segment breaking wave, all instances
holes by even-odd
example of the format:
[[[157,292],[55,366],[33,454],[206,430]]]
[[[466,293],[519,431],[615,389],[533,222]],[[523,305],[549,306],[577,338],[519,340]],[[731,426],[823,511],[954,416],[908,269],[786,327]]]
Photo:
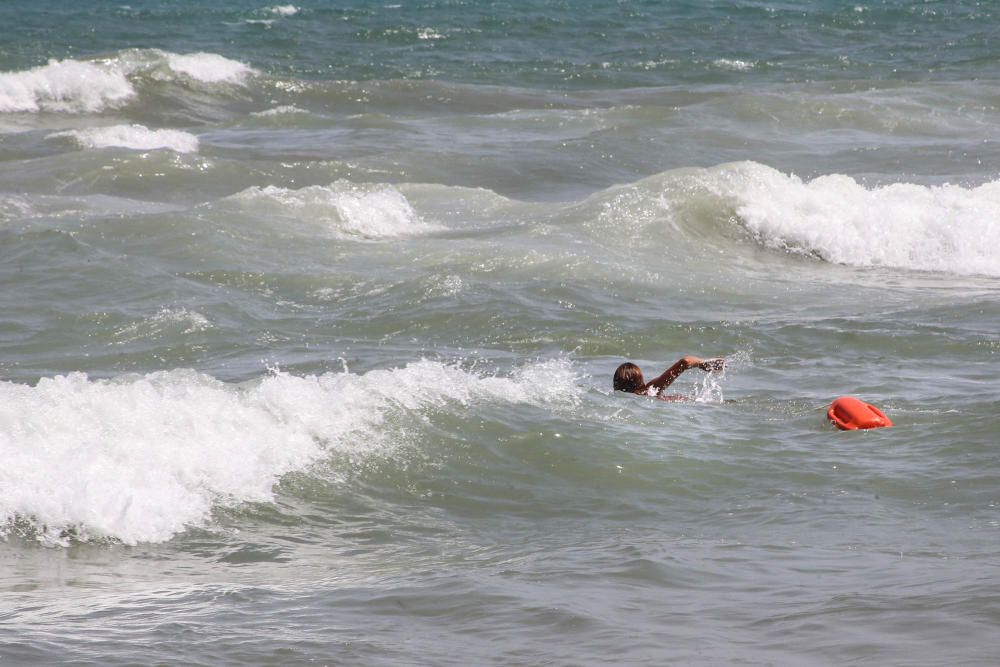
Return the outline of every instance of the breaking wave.
[[[0,73],[0,112],[11,113],[59,112],[66,113],[93,113],[120,108],[137,96],[136,81],[146,76],[158,80],[179,81],[188,80],[206,84],[243,85],[255,70],[244,64],[213,53],[178,54],[152,49],[124,50],[107,58],[88,60],[51,60],[48,64],[26,70]]]
[[[339,181],[327,186],[310,186],[299,189],[290,189],[274,186],[252,187],[228,198],[233,202],[277,215],[287,215],[325,222],[334,233],[343,237],[376,240],[440,231],[444,227],[423,221],[403,194],[393,186],[381,184],[366,185]]]
[[[67,544],[71,539],[114,539],[129,544],[164,541],[192,526],[207,525],[215,507],[273,499],[273,486],[288,472],[306,469],[335,452],[357,459],[389,454],[409,444],[405,429],[393,428],[393,418],[405,422],[440,411],[482,403],[551,405],[577,401],[581,391],[571,367],[561,360],[526,366],[505,377],[480,375],[452,365],[423,360],[401,367],[358,375],[347,372],[305,377],[276,373],[246,385],[230,385],[194,371],[179,370],[108,380],[92,380],[82,373],[41,379],[36,386],[0,382],[0,431],[7,435],[0,443],[0,533],[19,530],[51,545]]]
[[[973,187],[954,185],[927,186],[913,183],[868,186],[847,175],[833,174],[808,180],[753,162],[720,165],[709,169],[682,169],[663,173],[627,186],[614,187],[584,202],[584,207],[594,209],[602,231],[612,226],[626,233],[629,241],[646,243],[650,229],[719,238],[732,224],[748,233],[755,242],[766,248],[815,257],[828,262],[859,267],[883,267],[973,275],[1000,276],[1000,180]]]
[[[194,135],[180,130],[166,129],[154,130],[139,124],[132,124],[64,131],[49,135],[50,138],[69,137],[73,139],[83,148],[125,148],[137,150],[151,150],[164,148],[181,153],[197,152],[199,145],[198,138]]]

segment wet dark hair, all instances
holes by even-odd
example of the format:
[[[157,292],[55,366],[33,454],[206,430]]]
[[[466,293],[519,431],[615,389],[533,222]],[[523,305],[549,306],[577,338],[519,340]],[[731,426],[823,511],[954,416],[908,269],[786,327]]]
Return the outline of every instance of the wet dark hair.
[[[615,372],[613,380],[614,390],[634,393],[644,385],[642,372],[638,366],[630,362],[627,362],[620,365]]]

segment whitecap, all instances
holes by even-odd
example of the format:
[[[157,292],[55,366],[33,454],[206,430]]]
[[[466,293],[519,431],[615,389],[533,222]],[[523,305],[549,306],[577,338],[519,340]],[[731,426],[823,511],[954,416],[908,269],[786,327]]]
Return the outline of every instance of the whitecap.
[[[112,56],[95,61],[65,60],[52,60],[46,65],[26,70],[0,73],[0,113],[36,113],[40,112],[93,113],[120,108],[138,95],[133,81],[145,75],[162,80],[175,80],[178,76],[205,83],[221,83],[241,85],[256,71],[247,65],[212,53],[179,54],[152,49],[126,49]]]
[[[229,59],[217,54],[200,52],[188,54],[165,53],[168,66],[173,72],[184,75],[201,82],[208,83],[226,83],[241,84],[245,81],[246,77],[254,72],[252,68],[240,62]]]
[[[308,218],[324,222],[339,236],[380,240],[439,231],[444,227],[422,220],[405,196],[393,186],[381,184],[354,184],[342,180],[327,186],[310,186],[299,189],[289,189],[275,186],[253,187],[236,194],[230,200],[251,203],[254,208],[269,207],[276,213]]]
[[[417,30],[417,35],[419,40],[437,40],[444,39],[445,35],[432,28],[426,27]]]
[[[756,67],[757,63],[752,61],[748,61],[736,59],[717,59],[713,61],[713,65],[719,68],[734,71],[748,71]]]
[[[125,148],[137,150],[169,149],[179,153],[197,152],[200,140],[194,135],[183,131],[168,129],[152,130],[142,125],[134,124],[132,125],[120,125],[64,131],[51,134],[47,138],[72,137],[81,147],[94,149],[111,148]]]
[[[718,184],[734,201],[739,222],[767,247],[819,256],[827,261],[856,266],[883,266],[909,269],[1000,276],[1000,180],[976,187],[955,185],[927,186],[905,183],[868,187],[845,175],[827,175],[809,181],[752,163],[730,169]]]
[[[417,445],[390,424],[392,418],[409,423],[416,414],[425,416],[478,403],[527,403],[541,406],[574,404],[581,392],[571,368],[562,361],[542,362],[507,377],[479,375],[453,365],[423,360],[402,367],[359,375],[346,372],[303,377],[277,373],[247,385],[230,385],[193,371],[179,370],[95,381],[80,373],[41,379],[35,387],[0,381],[0,460],[0,534],[19,528],[47,545],[66,545],[72,539],[112,538],[128,544],[166,541],[189,527],[209,525],[214,509],[246,502],[273,501],[274,486],[285,473],[304,470],[335,452],[351,461],[390,456],[400,449]]]
[[[76,113],[101,111],[106,109],[120,107],[137,93],[123,72],[105,63],[96,63],[71,60],[51,60],[47,65],[23,71],[0,73],[0,112],[38,112],[43,111]]]
[[[280,105],[280,106],[257,112],[251,112],[250,116],[259,117],[273,117],[285,115],[289,115],[308,114],[309,112],[293,105]]]

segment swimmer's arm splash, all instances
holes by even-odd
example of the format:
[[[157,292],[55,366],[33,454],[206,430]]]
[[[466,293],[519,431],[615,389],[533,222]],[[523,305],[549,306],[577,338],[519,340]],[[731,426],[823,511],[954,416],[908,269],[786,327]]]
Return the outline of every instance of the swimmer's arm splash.
[[[726,361],[724,358],[713,358],[711,359],[703,360],[698,365],[699,368],[707,372],[724,370]]]

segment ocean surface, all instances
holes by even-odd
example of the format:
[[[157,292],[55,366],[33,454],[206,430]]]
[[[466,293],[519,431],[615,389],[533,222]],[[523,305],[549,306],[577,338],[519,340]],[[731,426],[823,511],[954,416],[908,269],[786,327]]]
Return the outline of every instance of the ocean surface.
[[[1000,647],[1000,4],[968,0],[515,1],[429,0],[268,3],[141,0],[79,3],[11,0],[0,4],[0,665],[997,665]],[[669,390],[691,400],[671,403],[611,391],[614,368],[631,359],[651,378],[685,354],[728,357],[725,371],[687,371]],[[895,428],[841,433],[825,419],[829,403],[852,394],[885,410]]]

